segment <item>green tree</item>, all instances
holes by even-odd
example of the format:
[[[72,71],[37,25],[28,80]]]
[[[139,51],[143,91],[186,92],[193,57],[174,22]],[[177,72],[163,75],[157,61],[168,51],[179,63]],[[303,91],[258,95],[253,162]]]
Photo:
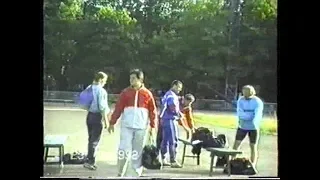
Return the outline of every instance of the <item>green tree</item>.
[[[185,81],[187,91],[195,93],[199,96],[208,97],[213,96],[212,89],[218,93],[223,93],[226,83],[256,84],[261,86],[261,95],[267,100],[275,100],[276,91],[276,34],[277,8],[275,0],[216,0],[203,1],[157,0],[142,1],[138,0],[125,0],[121,1],[109,0],[61,0],[57,1],[45,0],[45,20],[44,29],[46,73],[58,82],[62,91],[76,84],[90,83],[93,73],[98,70],[110,72],[112,81],[109,86],[121,89],[127,85],[127,76],[130,68],[142,68],[146,74],[146,84],[155,88],[162,88],[170,83],[174,79],[180,79]]]

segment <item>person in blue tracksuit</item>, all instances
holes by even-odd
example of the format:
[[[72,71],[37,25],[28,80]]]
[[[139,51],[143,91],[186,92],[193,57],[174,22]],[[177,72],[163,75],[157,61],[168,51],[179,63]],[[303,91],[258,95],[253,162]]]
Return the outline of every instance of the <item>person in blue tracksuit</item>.
[[[168,91],[166,93],[162,99],[162,107],[160,113],[160,121],[162,136],[161,146],[160,148],[163,166],[170,166],[173,168],[179,168],[183,167],[176,161],[176,152],[178,137],[178,120],[180,120],[181,116],[178,94],[182,90],[183,86],[182,82],[177,80],[174,80],[171,85],[171,89]],[[168,150],[169,148],[170,162],[170,163],[166,160],[165,156]]]
[[[236,133],[235,142],[233,148],[237,150],[240,146],[244,138],[248,135],[249,137],[251,153],[251,157],[250,160],[255,168],[257,161],[257,155],[258,153],[257,146],[259,138],[259,132],[261,121],[262,121],[264,104],[260,98],[256,96],[255,89],[250,85],[245,85],[242,90],[244,95],[240,97],[237,102],[237,110],[238,124],[238,128]]]

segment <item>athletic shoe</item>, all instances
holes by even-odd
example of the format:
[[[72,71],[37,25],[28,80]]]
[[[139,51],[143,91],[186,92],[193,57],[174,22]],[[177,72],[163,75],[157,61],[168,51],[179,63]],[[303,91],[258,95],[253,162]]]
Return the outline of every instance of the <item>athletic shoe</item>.
[[[171,162],[171,168],[182,168],[182,165],[177,162],[173,162],[172,164]]]
[[[98,168],[96,167],[98,166],[87,163],[84,163],[83,167],[88,169],[91,170],[95,170]]]
[[[171,166],[171,164],[169,162],[168,163],[166,159],[163,159],[162,162],[162,166]]]

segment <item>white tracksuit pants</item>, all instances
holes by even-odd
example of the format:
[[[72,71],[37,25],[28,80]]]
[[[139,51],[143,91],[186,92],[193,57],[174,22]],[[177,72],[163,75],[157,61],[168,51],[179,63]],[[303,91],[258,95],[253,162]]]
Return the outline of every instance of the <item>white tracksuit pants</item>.
[[[142,152],[145,144],[149,136],[148,129],[138,129],[123,127],[121,127],[120,136],[120,142],[118,152],[118,174],[125,177],[137,177],[141,175],[143,170],[142,163]],[[129,169],[128,166],[132,166]]]

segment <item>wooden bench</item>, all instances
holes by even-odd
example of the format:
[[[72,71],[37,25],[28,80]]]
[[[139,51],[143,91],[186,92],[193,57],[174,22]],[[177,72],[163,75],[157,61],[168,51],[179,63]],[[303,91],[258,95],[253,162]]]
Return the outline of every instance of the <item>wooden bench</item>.
[[[230,163],[231,157],[240,154],[242,154],[242,151],[230,149],[222,148],[205,148],[206,150],[210,152],[211,160],[209,172],[209,176],[212,176],[213,174],[213,170],[214,166],[216,168],[217,157],[221,157],[225,156],[229,157],[227,159],[227,168],[228,176],[232,175],[231,174]]]
[[[185,155],[186,153],[186,147],[189,146],[193,147],[193,144],[190,142],[189,141],[178,138],[179,141],[183,143],[184,146],[183,147],[182,159],[181,164],[183,166],[185,158],[187,157],[190,158],[197,158],[197,165],[200,165],[200,155]]]
[[[46,135],[44,139],[44,163],[46,164],[48,163],[47,160],[48,157],[56,157],[54,156],[50,156],[49,153],[49,149],[52,148],[58,148],[59,150],[59,163],[62,168],[63,166],[63,162],[64,150],[64,146],[67,139],[67,136],[63,135]],[[55,163],[57,162],[52,162]]]

